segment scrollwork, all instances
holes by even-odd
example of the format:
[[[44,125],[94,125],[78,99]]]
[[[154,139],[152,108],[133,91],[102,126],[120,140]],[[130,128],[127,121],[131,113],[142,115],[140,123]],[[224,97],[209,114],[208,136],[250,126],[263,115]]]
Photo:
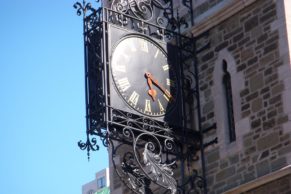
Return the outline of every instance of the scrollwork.
[[[173,172],[171,168],[171,167],[175,162],[171,164],[164,164],[161,162],[161,158],[160,154],[156,154],[152,151],[155,150],[154,145],[151,143],[146,143],[145,146],[144,150],[143,155],[144,164],[149,168],[149,170],[153,176],[152,176],[157,182],[161,182],[170,190],[172,194],[176,193],[177,189],[177,183],[175,179],[173,177]]]
[[[91,138],[91,140],[89,136],[87,133],[87,138],[86,142],[79,141],[78,144],[79,148],[82,150],[87,150],[87,155],[89,161],[90,159],[90,151],[95,151],[99,150],[99,145],[97,143],[97,139],[95,138]]]
[[[112,4],[111,9],[120,13],[125,14],[131,14],[137,18],[142,19],[147,21],[151,19],[153,15],[153,11],[151,5],[151,0],[114,0]]]

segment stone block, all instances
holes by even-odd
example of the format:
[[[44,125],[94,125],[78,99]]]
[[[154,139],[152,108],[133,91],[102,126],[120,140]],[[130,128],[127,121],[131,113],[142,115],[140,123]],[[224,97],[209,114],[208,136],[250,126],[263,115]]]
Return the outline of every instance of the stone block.
[[[264,75],[266,76],[272,74],[273,72],[273,67],[270,67],[264,71]]]
[[[249,109],[250,105],[251,104],[244,104],[241,108],[242,111],[246,111],[245,110]]]
[[[254,64],[258,61],[258,57],[256,56],[248,60],[247,65],[250,66]]]
[[[253,92],[263,87],[264,87],[264,79],[263,79],[264,77],[262,73],[258,74],[257,74],[251,77],[250,80],[250,84],[251,92]]]
[[[247,50],[242,50],[240,54],[241,59],[242,61],[246,61],[250,58],[254,56],[254,53],[252,49],[245,49]]]
[[[252,137],[246,137],[244,138],[243,139],[243,144],[245,148],[253,145],[253,141]]]
[[[258,92],[255,92],[251,94],[246,97],[246,101],[248,102],[258,97]]]
[[[247,32],[251,30],[257,26],[258,26],[259,20],[258,21],[258,17],[257,15],[247,20],[244,25],[245,31]]]
[[[289,145],[289,146],[281,148],[278,153],[280,156],[281,156],[291,153],[291,145]]]
[[[217,52],[228,46],[228,41],[226,41],[218,45],[215,49],[216,53]]]
[[[213,101],[211,101],[207,103],[203,106],[203,114],[205,114],[211,111],[213,111],[214,107],[214,105]]]
[[[264,66],[269,64],[274,61],[275,57],[274,53],[269,53],[268,55],[264,55],[262,58],[261,57],[259,61],[260,65],[264,65]]]
[[[269,112],[268,112],[267,116],[269,120],[270,119],[276,116],[277,114],[276,108],[275,110],[273,110]]]
[[[269,34],[265,33],[263,34],[257,38],[257,44],[259,44],[266,40],[267,40],[268,36],[268,35]]]
[[[272,51],[273,51],[278,48],[278,43],[277,42],[272,44],[271,44],[265,47],[264,50],[264,55]]]
[[[249,89],[247,88],[245,89],[240,92],[240,96],[242,97],[249,94]]]
[[[237,72],[243,71],[246,67],[246,64],[244,63],[240,65],[237,67]]]
[[[270,171],[270,167],[269,162],[270,161],[266,160],[265,161],[258,163],[256,166],[257,177],[260,177],[269,173]]]
[[[242,32],[233,37],[233,42],[235,43],[239,41],[244,37],[244,33]]]
[[[240,33],[242,37],[240,39],[243,37],[242,29],[243,31],[242,27],[239,27],[235,29],[225,35],[224,38],[226,40],[234,36],[235,36],[235,35]],[[233,41],[236,42],[238,41]]]
[[[260,156],[260,160],[262,160],[269,156],[269,152],[270,154],[269,150],[267,150],[263,152]]]
[[[253,100],[251,104],[251,108],[252,112],[257,112],[261,110],[263,106],[263,100],[260,98],[256,98],[258,99]]]
[[[228,167],[228,162],[227,161],[223,161],[222,163],[221,161],[220,168],[220,169],[224,169]]]
[[[211,60],[214,56],[214,52],[212,51],[211,51],[207,53],[203,56],[202,57],[201,59],[202,61],[203,62]]]
[[[235,173],[235,166],[232,166],[228,168],[222,170],[216,174],[216,180],[217,180],[221,181],[226,179],[234,175]]]
[[[258,151],[262,151],[275,145],[279,143],[279,134],[278,132],[275,132],[271,133],[263,137],[258,139],[257,142],[257,147]]]
[[[239,162],[239,154],[235,154],[235,155],[229,157],[229,161],[231,165],[235,164]]]
[[[263,23],[267,21],[267,20],[271,20],[270,21],[275,19],[276,15],[276,10],[273,10],[265,14],[261,17],[260,18],[260,22]]]
[[[253,129],[259,127],[261,125],[261,121],[262,120],[258,119],[256,120],[255,120],[251,122],[251,126]]]
[[[245,154],[248,155],[249,155],[255,152],[256,151],[256,147],[254,146],[252,146],[246,149],[245,150]]]
[[[286,166],[287,164],[286,158],[278,158],[278,159],[272,162],[271,163],[271,167],[272,171],[275,171],[280,169]]]
[[[219,164],[217,160],[216,162],[210,163],[210,164],[206,166],[207,170],[207,171],[211,171],[217,168],[218,168]]]
[[[273,82],[278,80],[278,76],[277,73],[274,74],[270,76],[267,76],[265,79],[265,83],[266,85]]]
[[[281,95],[278,95],[274,97],[269,100],[270,105],[271,104],[274,104],[280,101],[281,101]]]
[[[278,126],[279,125],[285,123],[289,120],[288,117],[288,115],[284,115],[284,116],[279,117],[277,121]]]
[[[270,89],[269,87],[266,87],[262,89],[261,90],[260,94],[263,94],[271,90]]]
[[[273,87],[271,93],[272,91],[272,95],[276,95],[280,93],[284,90],[284,84],[282,83],[279,84]]]
[[[253,172],[249,172],[251,173],[247,173],[243,175],[243,183],[245,183],[255,179],[255,176]]]
[[[206,154],[206,159],[207,163],[211,163],[216,161],[219,160],[219,149],[215,149],[210,152]]]

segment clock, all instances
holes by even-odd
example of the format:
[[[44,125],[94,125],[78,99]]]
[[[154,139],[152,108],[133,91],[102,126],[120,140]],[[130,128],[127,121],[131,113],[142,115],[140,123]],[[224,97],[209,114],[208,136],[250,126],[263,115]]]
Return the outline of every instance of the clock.
[[[163,48],[156,42],[146,37],[138,35],[129,35],[124,37],[119,41],[117,43],[113,49],[111,57],[111,72],[114,85],[120,96],[127,105],[132,109],[144,115],[154,117],[162,117],[173,110],[177,101],[178,86],[177,79],[173,65],[170,64],[168,60],[167,54]]]

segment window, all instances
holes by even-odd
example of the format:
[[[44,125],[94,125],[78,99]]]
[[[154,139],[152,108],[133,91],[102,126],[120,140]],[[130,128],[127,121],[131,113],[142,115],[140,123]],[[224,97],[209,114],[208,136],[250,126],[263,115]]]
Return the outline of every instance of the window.
[[[249,117],[242,117],[241,106],[241,100],[240,93],[245,87],[245,78],[243,72],[238,72],[237,69],[236,61],[232,55],[226,48],[218,52],[217,57],[214,64],[213,79],[213,85],[211,93],[212,99],[209,99],[214,101],[214,115],[215,113],[214,121],[217,125],[216,135],[217,135],[219,143],[219,153],[221,158],[227,157],[236,153],[243,148],[243,137],[251,131],[250,122]]]
[[[232,91],[231,80],[231,76],[227,69],[227,63],[224,59],[223,61],[222,67],[223,69],[223,85],[224,91],[225,101],[227,116],[227,126],[229,134],[229,142],[232,142],[236,140],[235,127],[234,117],[233,110],[233,100]]]
[[[95,192],[95,191],[91,189],[91,190],[88,191],[87,194],[94,194]]]
[[[101,177],[97,179],[97,183],[98,189],[102,188],[106,186],[106,182],[105,177]]]

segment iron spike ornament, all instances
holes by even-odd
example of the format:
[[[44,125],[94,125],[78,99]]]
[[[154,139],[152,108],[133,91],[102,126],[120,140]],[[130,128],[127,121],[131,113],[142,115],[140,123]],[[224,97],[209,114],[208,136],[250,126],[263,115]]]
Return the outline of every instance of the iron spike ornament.
[[[79,147],[83,150],[87,150],[88,156],[90,151],[97,151],[99,147],[95,136],[99,136],[104,146],[109,148],[114,169],[122,182],[135,193],[142,194],[150,194],[157,191],[161,193],[181,194],[194,192],[206,194],[205,172],[203,168],[201,177],[192,162],[199,160],[197,154],[200,150],[201,161],[203,166],[203,152],[202,129],[190,130],[186,128],[187,114],[184,104],[195,99],[195,103],[199,105],[198,75],[197,68],[193,74],[188,68],[187,61],[195,61],[195,40],[180,34],[180,28],[187,22],[182,18],[174,18],[173,4],[172,0],[118,0],[99,2],[103,7],[95,8],[84,0],[82,3],[77,2],[74,6],[77,11],[77,15],[83,15],[85,71],[86,117],[86,142],[78,142]],[[185,175],[184,165],[188,160],[188,168],[189,174]],[[181,177],[176,177],[174,173],[180,169]],[[196,83],[189,86],[184,83]],[[184,75],[185,69],[190,73]],[[183,176],[189,176],[188,181]],[[198,116],[198,123],[202,119]]]

